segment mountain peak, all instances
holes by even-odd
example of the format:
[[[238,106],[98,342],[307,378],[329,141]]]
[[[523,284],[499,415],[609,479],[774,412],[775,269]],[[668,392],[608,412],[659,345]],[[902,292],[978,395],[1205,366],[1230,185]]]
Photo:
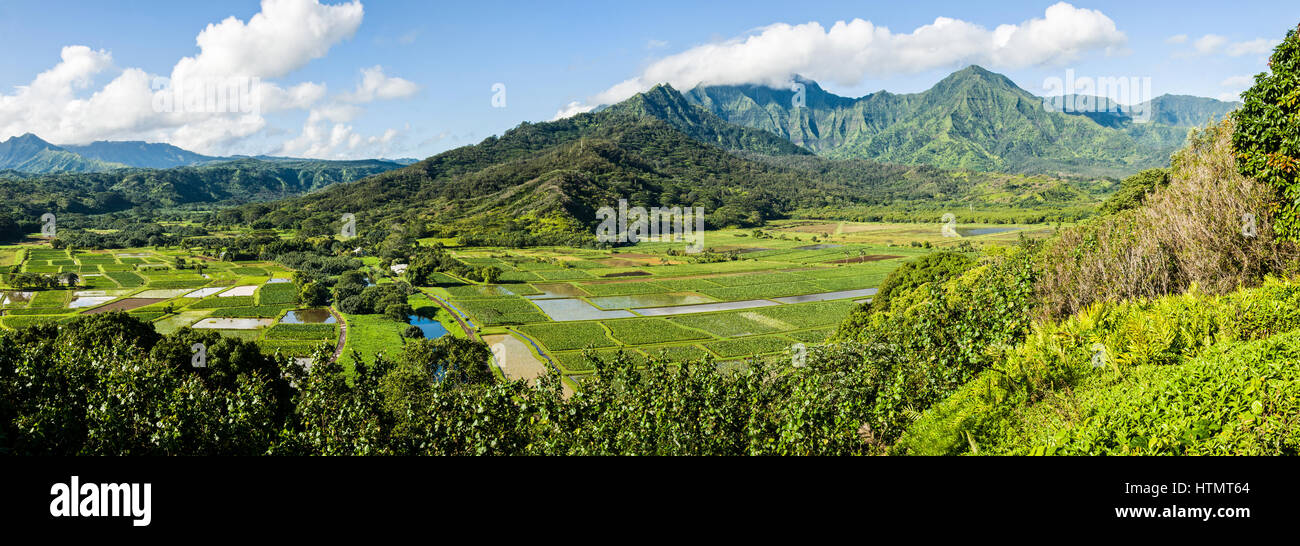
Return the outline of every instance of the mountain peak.
[[[957,85],[977,83],[990,84],[1020,90],[1019,86],[1006,76],[986,69],[977,65],[971,65],[949,75],[938,83],[935,88],[953,87]]]
[[[58,148],[58,147],[44,140],[32,133],[29,132],[22,135],[9,138],[3,142],[3,144],[14,145],[22,145],[26,146],[41,145],[51,148]]]

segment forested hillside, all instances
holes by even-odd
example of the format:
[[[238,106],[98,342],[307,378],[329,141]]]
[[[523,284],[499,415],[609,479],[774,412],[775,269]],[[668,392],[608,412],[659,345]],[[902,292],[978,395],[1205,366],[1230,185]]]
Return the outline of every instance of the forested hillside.
[[[1110,187],[1108,183],[888,165],[867,161],[836,161],[818,158],[772,135],[731,125],[684,101],[671,87],[661,86],[605,110],[548,123],[525,124],[479,144],[449,151],[403,169],[287,201],[272,209],[257,205],[223,214],[222,223],[248,222],[263,228],[307,228],[307,234],[335,233],[342,214],[356,214],[362,226],[419,225],[419,231],[445,237],[460,237],[463,243],[496,243],[512,246],[543,244],[591,244],[596,210],[625,198],[634,206],[678,205],[704,207],[710,227],[755,226],[805,210],[813,217],[820,211],[927,203],[928,211],[915,216],[936,222],[942,213],[932,214],[943,206],[985,206],[1071,208],[1071,218],[1084,217]]]
[[[238,205],[244,203],[274,200],[309,192],[334,184],[350,182],[397,168],[398,164],[381,161],[267,161],[247,159],[200,166],[168,169],[121,169],[99,173],[29,174],[10,171],[0,172],[0,215],[17,224],[14,232],[4,231],[9,239],[37,231],[40,217],[45,213],[93,215],[127,211],[145,212],[153,210],[192,206]]]
[[[827,157],[869,159],[874,161],[993,171],[1123,177],[1146,168],[1167,166],[1169,155],[1183,144],[1187,129],[1227,115],[1237,104],[1193,97],[1161,96],[1136,106],[1151,113],[1151,123],[1135,123],[1133,109],[1112,105],[1114,112],[1099,112],[1076,107],[1066,113],[1044,109],[1044,99],[1022,89],[1006,77],[973,65],[951,75],[923,93],[905,95],[880,92],[854,100],[830,94],[812,81],[800,79],[804,87],[803,106],[795,107],[795,91],[758,86],[704,86],[686,92],[686,98],[731,122],[777,134]]]

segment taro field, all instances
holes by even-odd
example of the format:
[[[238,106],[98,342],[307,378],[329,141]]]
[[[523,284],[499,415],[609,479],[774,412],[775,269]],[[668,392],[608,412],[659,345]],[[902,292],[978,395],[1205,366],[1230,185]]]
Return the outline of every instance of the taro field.
[[[195,256],[182,251],[157,251],[146,249],[103,251],[72,251],[30,246],[0,248],[0,256],[7,256],[7,272],[58,275],[74,272],[78,278],[77,286],[52,289],[15,288],[5,283],[0,289],[0,326],[10,330],[43,323],[64,323],[83,315],[120,311],[154,324],[156,330],[165,334],[184,328],[213,330],[224,336],[257,341],[264,352],[306,357],[325,347],[333,348],[341,335],[336,316],[326,309],[297,309],[295,285],[290,281],[291,272],[278,265],[262,262],[222,262]]]
[[[672,250],[681,244],[653,243],[613,250],[557,248],[533,249],[460,249],[456,257],[474,268],[494,266],[503,272],[497,284],[485,285],[441,274],[438,285],[424,291],[447,302],[481,334],[511,334],[533,352],[526,357],[539,358],[577,382],[597,366],[587,354],[606,359],[619,353],[637,363],[653,358],[674,362],[710,359],[721,364],[738,364],[752,358],[777,358],[798,343],[810,345],[823,342],[858,303],[869,299],[886,276],[904,261],[931,250],[915,246],[813,241],[814,234],[801,233],[757,234],[751,231],[729,230],[709,233],[705,243],[713,260],[699,260]]]

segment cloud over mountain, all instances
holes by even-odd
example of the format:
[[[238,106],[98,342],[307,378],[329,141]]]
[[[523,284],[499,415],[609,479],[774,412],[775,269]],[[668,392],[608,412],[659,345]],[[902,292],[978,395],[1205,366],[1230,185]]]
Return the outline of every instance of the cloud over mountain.
[[[665,82],[679,89],[690,89],[700,85],[760,84],[775,87],[787,86],[795,74],[851,87],[869,77],[883,77],[975,63],[995,68],[1014,68],[1070,62],[1090,52],[1120,53],[1128,39],[1109,17],[1099,11],[1078,8],[1063,2],[1048,7],[1043,16],[1016,24],[1004,24],[992,29],[957,19],[941,17],[908,33],[897,33],[866,20],[838,21],[828,29],[816,22],[794,25],[782,23],[767,26],[740,38],[702,45],[654,62],[638,76],[619,83],[581,104],[568,104],[557,116],[572,115],[601,104],[611,104]]]

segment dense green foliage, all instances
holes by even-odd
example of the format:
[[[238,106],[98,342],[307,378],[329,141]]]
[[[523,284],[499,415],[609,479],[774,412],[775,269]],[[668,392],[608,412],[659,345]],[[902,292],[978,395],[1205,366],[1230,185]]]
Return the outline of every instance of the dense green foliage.
[[[862,407],[864,422],[870,426],[876,447],[888,446],[919,413],[947,396],[984,370],[998,363],[998,348],[1015,344],[1028,332],[1033,312],[1034,274],[1031,249],[1019,248],[1002,255],[988,256],[980,266],[948,281],[921,284],[913,290],[892,295],[889,310],[851,314],[829,341],[839,345],[830,350],[836,359],[854,363],[858,384],[853,397]]]
[[[1296,454],[1300,446],[1300,430],[1295,406],[1300,387],[1294,362],[1298,340],[1296,326],[1300,313],[1300,284],[1275,282],[1220,298],[1191,293],[1157,300],[1095,305],[1063,322],[1038,325],[1025,344],[1008,353],[996,371],[987,371],[926,414],[895,447],[897,453],[924,454],[984,453],[1133,454]]]
[[[888,311],[890,307],[891,298],[911,291],[923,284],[931,283],[939,285],[962,274],[974,265],[975,260],[966,254],[948,251],[933,253],[911,260],[889,274],[880,286],[877,293],[871,302],[863,304],[862,310]]]
[[[1119,189],[1104,202],[1099,209],[1100,214],[1111,214],[1139,207],[1143,204],[1148,195],[1169,184],[1170,176],[1168,169],[1148,169],[1123,180]]]
[[[120,169],[109,172],[61,174],[28,177],[20,180],[0,180],[0,195],[14,217],[30,218],[33,223],[44,213],[98,214],[129,210],[144,210],[192,205],[235,204],[278,199],[312,191],[337,183],[349,182],[397,168],[395,163],[376,161],[337,162],[321,161],[264,161],[247,159],[206,165],[161,170],[147,169]]]
[[[1272,187],[1276,192],[1276,214],[1274,218],[1274,229],[1283,240],[1300,241],[1300,28],[1289,31],[1284,41],[1275,50],[1269,61],[1270,72],[1256,76],[1255,85],[1242,94],[1245,104],[1235,115],[1236,127],[1232,143],[1238,152],[1237,165],[1242,175],[1253,178]]]

